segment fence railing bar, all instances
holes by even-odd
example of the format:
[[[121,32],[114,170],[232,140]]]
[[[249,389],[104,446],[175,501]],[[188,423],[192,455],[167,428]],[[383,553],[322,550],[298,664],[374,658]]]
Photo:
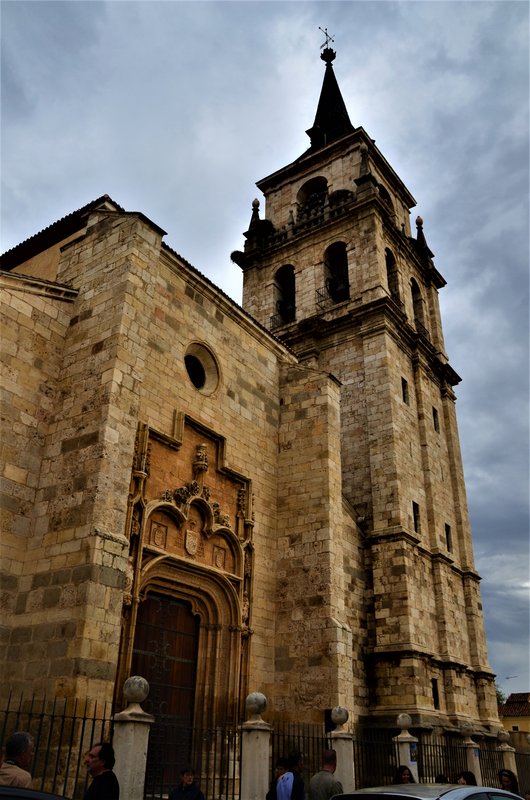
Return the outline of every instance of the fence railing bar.
[[[55,792],[57,785],[57,777],[60,760],[61,749],[58,745],[55,760],[55,766],[52,787],[52,791]],[[58,738],[59,742],[62,742],[66,712],[66,706],[67,702],[66,699],[63,699],[63,705],[62,714],[60,715],[59,736]],[[53,733],[51,729],[50,734]]]
[[[38,727],[37,732],[34,738],[35,740],[35,756],[34,765],[39,754],[41,751],[41,741],[43,728],[45,719],[46,695],[43,696],[41,703],[40,711],[34,713],[35,696],[33,693],[31,700],[30,708],[28,714],[29,721],[33,721],[34,715],[38,721]],[[45,768],[41,777],[40,788],[42,790],[44,786],[45,776]],[[28,728],[31,726],[28,722]]]
[[[6,705],[5,709],[1,735],[1,741],[5,741],[6,735],[6,728],[10,711],[11,700],[12,696],[12,691],[10,690],[7,698],[6,699]]]
[[[76,725],[75,724],[77,716],[77,709],[78,699],[75,697],[72,712],[72,723],[70,729],[70,738],[69,736],[67,755],[65,765],[65,780],[63,785],[65,790],[67,786],[67,777],[70,771],[70,765],[74,742],[74,738]]]

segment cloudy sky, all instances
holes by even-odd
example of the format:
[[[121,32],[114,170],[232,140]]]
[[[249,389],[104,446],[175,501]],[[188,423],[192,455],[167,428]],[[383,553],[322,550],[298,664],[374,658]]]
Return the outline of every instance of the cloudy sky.
[[[448,284],[441,294],[446,346],[453,367],[465,379],[457,389],[459,421],[477,565],[482,582],[490,660],[503,691],[529,691],[529,294],[529,128],[529,4],[524,0],[429,2],[344,1],[169,2],[6,1],[2,2],[1,233],[3,251],[106,192],[128,210],[140,210],[169,232],[165,241],[239,302],[242,277],[228,255],[243,244],[258,180],[297,158],[310,144],[305,132],[313,123],[324,70],[319,54],[325,27],[335,38],[335,72],[353,123],[364,127],[416,198],[430,248]]]

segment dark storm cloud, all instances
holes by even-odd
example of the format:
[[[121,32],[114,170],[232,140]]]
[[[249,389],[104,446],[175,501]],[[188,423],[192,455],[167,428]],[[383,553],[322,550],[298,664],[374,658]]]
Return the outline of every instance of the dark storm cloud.
[[[257,191],[254,182],[297,158],[309,145],[305,131],[313,122],[324,70],[318,55],[325,26],[335,38],[335,72],[353,123],[364,127],[419,202],[411,221],[420,213],[436,265],[449,284],[440,291],[447,354],[463,381],[455,390],[478,573],[481,577],[491,662],[505,691],[528,691],[528,535],[528,183],[528,3],[519,1],[393,2],[18,2],[2,3],[2,113],[2,250],[106,192],[126,208],[140,210],[168,231],[168,243],[239,301],[242,276],[229,259],[230,250],[241,248]],[[520,677],[503,684],[507,674]]]

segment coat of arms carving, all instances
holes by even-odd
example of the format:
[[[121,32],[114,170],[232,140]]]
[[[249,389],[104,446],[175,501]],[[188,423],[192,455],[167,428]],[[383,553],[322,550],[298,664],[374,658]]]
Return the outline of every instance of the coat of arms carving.
[[[194,556],[197,554],[199,547],[199,533],[195,530],[191,529],[187,529],[185,536],[185,549],[189,556]]]

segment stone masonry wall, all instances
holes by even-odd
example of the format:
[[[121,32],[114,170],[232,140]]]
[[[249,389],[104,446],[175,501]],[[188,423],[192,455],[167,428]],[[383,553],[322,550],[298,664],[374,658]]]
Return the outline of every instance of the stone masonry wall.
[[[12,678],[22,686],[32,679],[32,687],[60,694],[112,698],[120,635],[121,604],[126,545],[123,534],[138,408],[136,396],[141,375],[142,349],[130,334],[135,324],[133,306],[135,297],[148,295],[151,278],[146,266],[156,260],[160,237],[134,216],[94,215],[85,237],[64,249],[57,279],[79,290],[65,341],[57,384],[58,399],[44,445],[44,455],[35,505],[36,524],[33,531],[31,557],[26,559],[19,584],[17,623],[25,645],[19,650],[23,667]],[[49,633],[59,630],[63,636],[59,644]]]
[[[342,510],[339,437],[340,433],[339,386],[327,376],[312,369],[294,367],[284,370],[282,385],[282,412],[279,445],[278,541],[275,650],[275,711],[285,714],[296,712],[308,720],[323,721],[323,710],[348,701],[353,696],[351,662],[352,634],[348,622],[345,605],[344,565],[342,547]]]
[[[35,502],[46,438],[57,400],[57,381],[60,369],[62,349],[76,292],[71,290],[52,287],[40,281],[2,275],[1,310],[2,325],[0,335],[2,360],[1,435],[2,491],[1,500],[1,551],[2,673],[6,679],[17,676],[25,669],[30,677],[37,677],[41,674],[44,648],[41,642],[35,642],[35,655],[30,665],[21,668],[23,647],[32,634],[21,624],[17,599],[20,585],[24,583],[29,563],[34,567],[32,539],[35,522]],[[51,625],[47,634],[58,654],[67,647],[66,628]],[[53,600],[53,588],[42,589],[42,603],[45,609]]]

